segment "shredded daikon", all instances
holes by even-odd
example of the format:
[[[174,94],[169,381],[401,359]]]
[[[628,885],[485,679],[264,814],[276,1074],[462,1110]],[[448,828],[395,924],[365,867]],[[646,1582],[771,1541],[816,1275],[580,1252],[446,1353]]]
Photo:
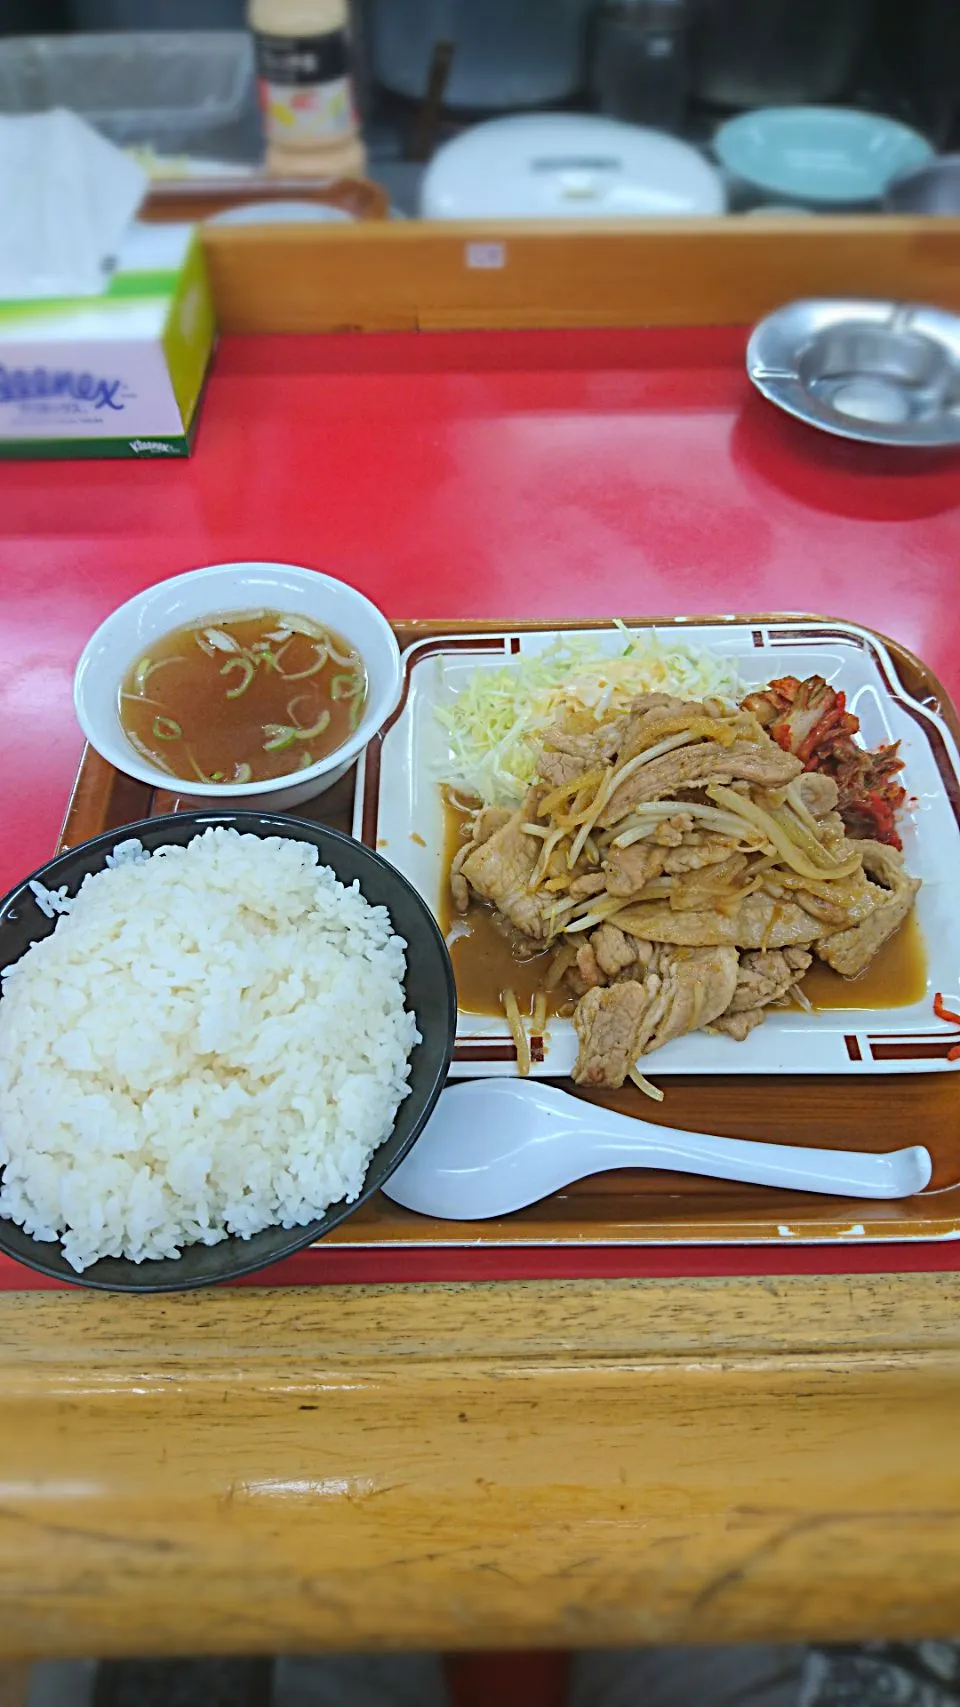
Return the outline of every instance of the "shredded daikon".
[[[605,649],[601,636],[574,635],[558,639],[536,656],[519,654],[513,662],[496,669],[477,666],[451,703],[438,707],[437,715],[448,734],[450,749],[441,777],[489,804],[518,806],[534,777],[537,740],[543,731],[562,711],[592,712],[597,722],[627,709],[632,699],[640,693],[663,691],[691,699],[715,698],[734,704],[743,692],[735,662],[716,653],[699,650],[682,641],[664,638],[659,630],[633,631],[616,622],[625,645],[615,656]]]

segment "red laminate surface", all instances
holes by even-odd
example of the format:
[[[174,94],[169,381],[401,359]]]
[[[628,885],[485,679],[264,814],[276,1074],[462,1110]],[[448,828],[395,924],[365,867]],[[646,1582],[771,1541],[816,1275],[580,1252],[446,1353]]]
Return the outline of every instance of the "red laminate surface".
[[[806,610],[854,619],[888,631],[917,652],[960,694],[960,461],[951,457],[886,452],[830,439],[782,416],[752,392],[742,368],[743,333],[728,329],[685,332],[497,333],[229,339],[220,348],[193,457],[188,463],[79,462],[0,465],[0,789],[0,888],[51,853],[81,745],[70,707],[71,670],[85,638],[114,605],[149,582],[203,562],[261,556],[320,566],[357,584],[394,616],[486,617]]]
[[[312,564],[356,583],[395,618],[814,611],[862,622],[893,635],[923,657],[960,696],[960,459],[947,455],[886,452],[829,439],[781,415],[752,392],[743,370],[744,333],[736,328],[673,332],[499,333],[228,339],[218,353],[191,461],[0,464],[0,891],[52,853],[82,744],[71,711],[71,670],[88,633],[122,599],[159,578],[211,561],[262,557]],[[798,1252],[797,1267],[860,1267],[858,1252]],[[903,1254],[903,1266],[954,1266],[954,1246]],[[779,1254],[756,1253],[738,1269],[793,1266]],[[881,1265],[901,1266],[888,1249]]]

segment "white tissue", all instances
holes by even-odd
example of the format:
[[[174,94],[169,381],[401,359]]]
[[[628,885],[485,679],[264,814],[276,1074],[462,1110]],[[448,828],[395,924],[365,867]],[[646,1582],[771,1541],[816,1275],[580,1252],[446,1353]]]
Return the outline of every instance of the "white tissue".
[[[135,162],[74,113],[62,108],[41,114],[0,117],[0,300],[11,300],[96,295],[105,288],[119,242],[142,199],[148,176]]]

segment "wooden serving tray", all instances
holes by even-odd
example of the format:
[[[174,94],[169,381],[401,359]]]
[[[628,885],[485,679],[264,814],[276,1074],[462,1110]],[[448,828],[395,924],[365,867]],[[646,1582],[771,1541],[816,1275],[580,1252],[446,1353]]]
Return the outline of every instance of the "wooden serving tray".
[[[505,1274],[512,1274],[525,1247],[563,1247],[570,1256],[569,1274],[580,1272],[573,1251],[591,1247],[840,1244],[903,1241],[916,1243],[960,1239],[960,1104],[951,1073],[895,1077],[671,1077],[655,1118],[671,1126],[791,1143],[879,1151],[910,1142],[926,1143],[935,1165],[929,1190],[905,1202],[882,1203],[832,1199],[650,1171],[628,1171],[589,1178],[531,1208],[498,1221],[464,1224],[436,1221],[410,1214],[379,1195],[328,1237],[321,1246],[390,1253],[460,1249],[486,1253],[485,1277],[496,1275],[499,1250]],[[136,820],[178,809],[178,798],[125,777],[88,747],[83,755],[61,834],[61,849]],[[939,680],[914,654],[883,636],[907,692],[939,712],[960,740],[960,719]],[[336,787],[299,810],[299,814],[349,831],[355,778],[352,771]],[[502,630],[503,622],[419,622],[394,624],[401,649],[433,635]],[[629,1086],[618,1092],[582,1093],[633,1114],[649,1112],[641,1094]],[[511,630],[601,627],[596,621],[511,622]],[[735,619],[763,625],[786,619],[769,613]],[[670,626],[672,619],[643,618],[630,626]],[[725,619],[686,618],[683,626]]]
[[[299,201],[316,202],[341,209],[357,220],[387,220],[389,213],[389,201],[386,193],[377,183],[361,178],[339,178],[323,179],[296,177],[283,178],[258,173],[243,177],[214,176],[153,182],[138,217],[141,221],[156,223],[204,220],[215,214],[256,203]]]

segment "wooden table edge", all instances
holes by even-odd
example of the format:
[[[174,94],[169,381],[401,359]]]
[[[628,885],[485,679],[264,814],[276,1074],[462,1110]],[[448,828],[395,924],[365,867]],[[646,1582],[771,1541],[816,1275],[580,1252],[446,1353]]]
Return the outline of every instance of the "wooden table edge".
[[[587,1645],[955,1633],[960,1601],[960,1483],[955,1446],[960,1364],[956,1277],[909,1275],[228,1290],[140,1299],[85,1293],[0,1295],[0,1655]]]

